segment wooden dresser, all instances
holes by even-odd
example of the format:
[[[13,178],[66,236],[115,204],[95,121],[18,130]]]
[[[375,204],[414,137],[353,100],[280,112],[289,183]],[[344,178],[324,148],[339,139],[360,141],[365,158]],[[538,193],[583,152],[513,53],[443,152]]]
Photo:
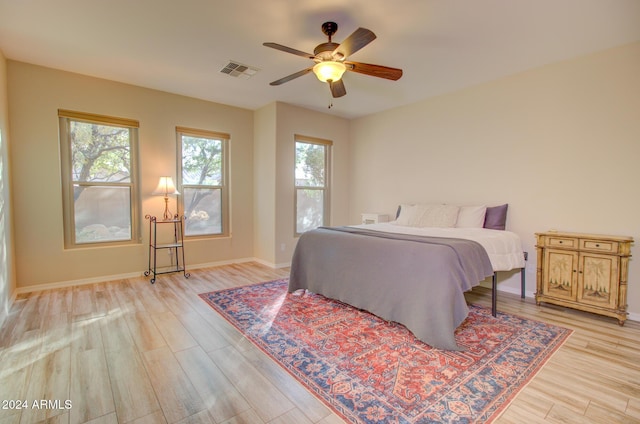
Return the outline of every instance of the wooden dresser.
[[[628,264],[633,237],[625,237],[549,231],[536,233],[537,243],[537,290],[535,295],[538,306],[541,302],[559,305],[616,318],[621,326],[627,318],[627,288]]]

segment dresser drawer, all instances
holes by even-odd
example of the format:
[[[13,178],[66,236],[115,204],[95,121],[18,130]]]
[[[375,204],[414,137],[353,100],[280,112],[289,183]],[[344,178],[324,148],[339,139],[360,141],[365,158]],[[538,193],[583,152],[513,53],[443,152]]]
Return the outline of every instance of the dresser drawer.
[[[548,236],[545,241],[545,245],[549,247],[572,248],[578,248],[579,243],[577,238],[573,238]]]
[[[618,242],[584,239],[580,239],[580,249],[585,250],[596,251],[606,253],[618,253]]]

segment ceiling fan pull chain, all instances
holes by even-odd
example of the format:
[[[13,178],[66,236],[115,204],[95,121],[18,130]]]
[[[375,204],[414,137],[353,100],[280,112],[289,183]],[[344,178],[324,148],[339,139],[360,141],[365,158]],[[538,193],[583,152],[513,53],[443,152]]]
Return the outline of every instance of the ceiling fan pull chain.
[[[328,105],[328,109],[331,109],[333,106],[333,96],[330,90],[329,93],[328,100],[329,98]]]

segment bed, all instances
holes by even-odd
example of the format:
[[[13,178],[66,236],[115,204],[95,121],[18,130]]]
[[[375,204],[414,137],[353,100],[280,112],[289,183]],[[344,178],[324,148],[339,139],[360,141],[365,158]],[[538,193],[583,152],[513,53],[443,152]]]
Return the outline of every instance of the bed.
[[[455,225],[464,222],[458,208],[454,216],[443,221],[441,216],[425,219],[424,213],[417,218],[408,213],[400,213],[395,221],[387,223],[338,227],[323,227],[304,233],[298,241],[292,260],[288,291],[308,290],[368,311],[386,320],[403,324],[419,339],[435,348],[450,350],[462,350],[455,341],[454,332],[470,312],[463,294],[488,277],[492,277],[494,316],[496,312],[496,272],[524,268],[525,255],[518,234],[502,229],[487,228],[483,225],[488,215],[483,215],[483,224],[471,226]],[[406,211],[411,205],[402,205]]]

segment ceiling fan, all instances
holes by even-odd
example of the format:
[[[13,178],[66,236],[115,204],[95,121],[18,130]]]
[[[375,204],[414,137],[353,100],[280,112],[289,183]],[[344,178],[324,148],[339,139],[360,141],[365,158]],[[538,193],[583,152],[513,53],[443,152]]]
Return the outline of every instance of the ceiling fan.
[[[381,78],[397,81],[404,72],[400,69],[345,60],[351,55],[358,51],[374,40],[377,36],[371,31],[364,28],[359,28],[350,35],[341,43],[332,43],[332,36],[337,32],[338,26],[335,22],[325,22],[322,26],[322,31],[328,38],[328,42],[317,45],[312,54],[271,42],[264,42],[264,46],[311,59],[316,63],[312,66],[272,82],[269,85],[276,86],[285,83],[313,71],[321,82],[328,82],[333,98],[345,96],[346,90],[342,78],[344,71],[350,71]]]

